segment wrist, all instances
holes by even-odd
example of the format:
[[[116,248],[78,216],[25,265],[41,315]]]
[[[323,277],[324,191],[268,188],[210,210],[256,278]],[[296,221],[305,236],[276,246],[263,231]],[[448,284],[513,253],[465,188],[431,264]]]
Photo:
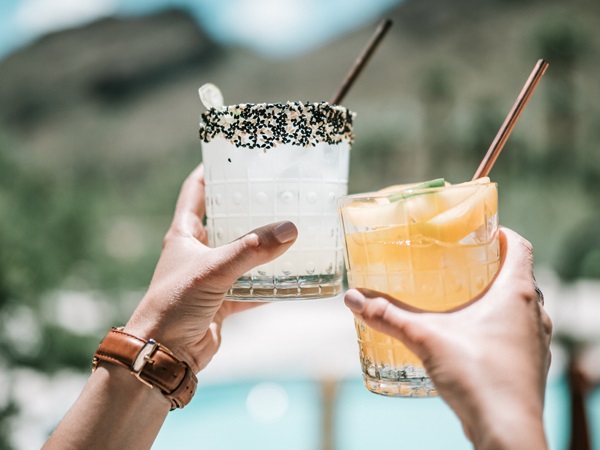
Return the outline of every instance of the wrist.
[[[199,373],[199,368],[193,355],[190,351],[191,347],[189,341],[186,337],[189,326],[187,327],[183,324],[181,314],[175,314],[164,309],[165,299],[168,296],[162,296],[150,290],[144,295],[142,300],[125,325],[123,330],[127,333],[138,337],[145,340],[152,339],[160,343],[167,348],[179,359],[189,364],[194,373]]]
[[[164,327],[159,324],[148,321],[141,321],[132,319],[123,327],[123,331],[128,334],[147,340],[151,339],[159,343],[166,348],[177,358],[190,366],[194,374],[198,373],[199,369],[195,359],[188,350],[188,346],[182,343],[178,336],[164,331],[166,327],[173,330],[174,326]]]
[[[136,410],[148,408],[155,411],[164,412],[165,416],[170,409],[171,405],[170,401],[165,397],[159,389],[150,388],[132,376],[126,368],[104,362],[100,362],[95,370],[94,370],[90,379],[94,383],[107,383],[109,388],[105,388],[111,391],[111,397],[122,403],[119,408]]]
[[[160,343],[150,339],[141,338],[126,332],[121,328],[113,328],[108,333],[98,347],[94,355],[92,367],[94,372],[100,363],[118,366],[128,370],[132,376],[141,384],[150,389],[154,388],[165,396],[171,405],[171,409],[182,408],[190,402],[196,390],[197,380],[195,375],[187,363],[179,359],[167,348]]]
[[[62,450],[71,449],[101,450],[115,448],[138,449],[151,447],[169,411],[170,405],[166,398],[157,389],[150,389],[131,376],[126,369],[109,363],[101,362],[90,377],[80,396],[43,446],[44,450],[58,449]]]
[[[497,399],[488,403],[491,407],[484,409],[474,417],[478,418],[473,425],[465,425],[465,429],[477,450],[506,450],[518,448],[524,448],[547,449],[547,443],[544,430],[542,409],[519,402],[508,404]]]

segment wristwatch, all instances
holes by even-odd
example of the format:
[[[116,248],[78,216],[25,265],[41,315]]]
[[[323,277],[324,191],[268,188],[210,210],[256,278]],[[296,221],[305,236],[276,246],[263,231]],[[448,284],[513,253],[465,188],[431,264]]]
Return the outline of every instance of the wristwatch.
[[[171,403],[171,410],[184,407],[191,401],[197,386],[197,378],[187,363],[176,358],[170,350],[152,339],[144,340],[124,332],[122,327],[116,327],[111,329],[101,342],[92,361],[92,371],[96,370],[99,362],[103,361],[127,368],[137,379],[151,388],[157,387]]]

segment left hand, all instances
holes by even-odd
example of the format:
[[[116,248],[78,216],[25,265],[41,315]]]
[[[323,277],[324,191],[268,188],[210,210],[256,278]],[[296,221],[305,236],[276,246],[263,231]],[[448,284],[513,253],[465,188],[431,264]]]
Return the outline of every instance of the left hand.
[[[207,246],[207,234],[202,222],[205,212],[204,168],[201,164],[187,178],[181,190],[173,220],[164,240],[163,249],[148,291],[128,322],[124,331],[141,338],[153,339],[169,348],[177,357],[187,362],[195,373],[204,368],[219,348],[221,326],[224,319],[230,315],[257,305],[253,303],[224,301],[225,294],[234,282],[242,275],[257,266],[267,263],[284,253],[293,243],[297,236],[297,230],[291,222],[274,223],[257,229],[224,246],[212,249]]]

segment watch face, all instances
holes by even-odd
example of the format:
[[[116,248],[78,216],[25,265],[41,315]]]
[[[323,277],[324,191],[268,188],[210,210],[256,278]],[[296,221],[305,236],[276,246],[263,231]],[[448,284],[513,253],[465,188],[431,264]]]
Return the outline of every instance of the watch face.
[[[154,340],[150,339],[142,348],[136,357],[132,364],[132,370],[135,372],[140,372],[143,368],[147,361],[146,358],[153,354],[158,344]]]

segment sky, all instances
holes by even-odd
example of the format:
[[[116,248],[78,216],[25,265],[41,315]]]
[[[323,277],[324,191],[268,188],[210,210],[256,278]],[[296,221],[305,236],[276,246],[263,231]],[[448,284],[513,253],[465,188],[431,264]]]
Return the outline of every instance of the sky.
[[[285,58],[309,51],[339,35],[375,21],[384,16],[386,11],[399,4],[401,0],[183,0],[0,0],[0,58],[48,33],[67,28],[80,26],[103,17],[114,16],[124,17],[150,13],[168,7],[177,7],[187,9],[214,39],[224,44],[246,46],[268,57]]]

